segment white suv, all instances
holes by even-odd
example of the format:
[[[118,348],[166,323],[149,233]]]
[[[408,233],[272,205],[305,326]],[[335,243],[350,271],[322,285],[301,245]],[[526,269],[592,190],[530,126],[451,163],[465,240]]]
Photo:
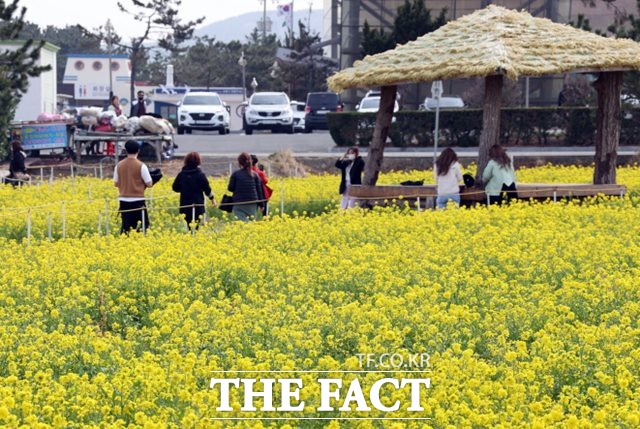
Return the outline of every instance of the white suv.
[[[222,135],[230,133],[230,120],[229,107],[223,102],[218,94],[213,92],[190,92],[185,95],[179,106],[178,113],[178,134],[191,133],[192,130],[217,130]]]
[[[288,96],[283,92],[259,92],[252,95],[246,107],[243,119],[243,128],[246,135],[251,135],[254,130],[262,130],[266,129],[275,132],[279,131],[289,133],[293,133],[293,113]]]

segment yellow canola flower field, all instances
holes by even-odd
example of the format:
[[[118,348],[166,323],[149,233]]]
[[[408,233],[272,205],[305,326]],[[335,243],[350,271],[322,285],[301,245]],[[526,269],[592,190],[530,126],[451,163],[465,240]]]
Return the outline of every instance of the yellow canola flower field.
[[[119,232],[120,220],[118,214],[117,191],[111,180],[102,180],[86,177],[76,177],[44,182],[14,190],[11,186],[0,187],[0,236],[22,240],[27,237],[29,224],[31,236],[36,239],[78,238],[97,234],[104,235],[115,235]],[[271,214],[285,213],[294,216],[315,215],[335,210],[341,201],[338,189],[340,180],[338,175],[312,175],[302,178],[271,178],[269,183],[274,191],[269,204]],[[178,214],[179,196],[170,189],[174,178],[166,177],[146,193],[152,226],[163,231],[186,231],[186,225]],[[517,173],[518,181],[524,183],[592,183],[593,167],[549,166],[519,169]],[[423,180],[426,184],[434,183],[433,171],[388,172],[380,176],[379,184],[397,184],[407,180]],[[640,194],[640,166],[618,168],[618,182],[626,185],[631,196]],[[210,179],[215,196],[219,202],[227,187],[228,178]],[[220,219],[225,216],[219,209],[207,207],[207,219]],[[469,165],[465,172],[475,173],[475,165]],[[214,222],[210,225],[217,230],[218,225]]]
[[[267,427],[340,428],[465,428],[637,428],[640,424],[640,287],[640,214],[637,196],[569,204],[516,204],[512,206],[420,212],[393,209],[323,213],[316,216],[285,216],[248,224],[212,222],[193,236],[183,232],[175,215],[159,211],[152,216],[153,230],[145,236],[122,237],[99,235],[84,223],[94,208],[97,215],[114,191],[111,184],[91,179],[77,179],[38,187],[0,190],[0,200],[5,208],[36,206],[83,199],[95,199],[67,219],[68,238],[50,241],[34,236],[31,242],[2,237],[0,246],[0,428],[242,428]],[[319,389],[306,389],[301,397],[309,406],[301,417],[329,417],[335,420],[222,420],[218,417],[284,417],[283,413],[238,412],[243,400],[232,394],[233,413],[218,412],[219,392],[208,387],[213,371],[290,371],[311,387],[319,375],[294,370],[344,371],[349,381],[362,369],[357,354],[429,353],[431,387],[421,396],[422,412],[336,412],[318,413]],[[325,182],[338,185],[335,176],[284,180],[293,205]],[[554,172],[561,182],[575,182],[582,169],[518,172],[532,182]],[[383,403],[409,402],[409,389],[382,392]],[[640,188],[635,168],[619,171],[633,193]],[[432,420],[339,420],[344,417],[428,418]],[[385,176],[390,183],[417,177],[411,173]],[[379,374],[359,374],[363,385],[370,385]],[[169,194],[168,182],[153,191],[158,195]],[[12,228],[11,217],[2,217],[3,228]],[[225,185],[216,181],[218,196]],[[400,368],[394,377],[408,376]]]

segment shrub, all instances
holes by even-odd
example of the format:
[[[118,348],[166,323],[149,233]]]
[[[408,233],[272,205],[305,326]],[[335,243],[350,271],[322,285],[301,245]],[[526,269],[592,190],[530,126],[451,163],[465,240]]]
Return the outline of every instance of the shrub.
[[[557,107],[514,108],[502,108],[501,127],[501,143],[507,145],[533,145],[537,146],[554,145],[583,146],[593,144],[596,130],[596,109],[587,107]],[[472,147],[478,146],[482,128],[482,109],[463,109],[461,110],[444,110],[440,111],[439,130],[441,146]],[[402,111],[394,114],[395,120],[392,124],[389,136],[391,146],[402,147],[424,147],[433,145],[433,131],[435,127],[435,111]],[[328,123],[331,136],[338,146],[368,146],[372,140],[376,114],[369,113],[345,112],[328,114]],[[640,133],[640,109],[626,108],[623,117],[620,144],[626,145],[636,144],[635,136]]]

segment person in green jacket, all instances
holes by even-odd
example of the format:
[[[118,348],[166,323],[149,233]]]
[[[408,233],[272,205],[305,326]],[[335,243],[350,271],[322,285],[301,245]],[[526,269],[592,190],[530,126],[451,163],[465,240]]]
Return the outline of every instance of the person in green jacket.
[[[489,204],[499,204],[504,201],[509,202],[516,192],[516,179],[512,161],[504,149],[499,145],[493,145],[489,151],[489,161],[483,172],[483,182],[485,185],[485,191],[489,198]]]

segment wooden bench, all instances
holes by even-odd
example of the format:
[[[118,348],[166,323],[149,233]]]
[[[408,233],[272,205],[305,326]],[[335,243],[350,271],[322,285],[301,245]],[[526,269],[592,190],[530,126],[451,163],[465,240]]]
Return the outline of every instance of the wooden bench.
[[[545,200],[550,199],[554,200],[566,198],[581,198],[599,195],[623,197],[627,191],[626,185],[563,184],[547,184],[517,183],[518,198],[523,199]],[[436,184],[432,185],[413,186],[391,185],[379,185],[375,186],[353,185],[349,186],[349,194],[357,199],[382,201],[396,199],[401,199],[411,201],[421,200],[421,205],[425,207],[433,207],[436,195]],[[467,188],[461,187],[461,204],[486,203],[487,199],[485,191],[479,188]]]

